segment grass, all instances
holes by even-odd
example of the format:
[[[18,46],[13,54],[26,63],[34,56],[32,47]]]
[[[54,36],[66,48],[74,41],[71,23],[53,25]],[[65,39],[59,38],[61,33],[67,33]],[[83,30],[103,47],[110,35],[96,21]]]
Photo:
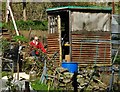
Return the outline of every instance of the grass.
[[[46,91],[49,89],[50,90],[55,90],[53,89],[55,88],[50,88],[50,89],[48,87],[47,85],[40,82],[41,81],[37,79],[36,81],[32,82],[31,83],[32,88],[35,90],[41,90]]]
[[[55,89],[57,88],[55,88],[42,83],[41,83],[39,79],[35,79],[37,80],[33,82],[31,82],[31,86],[33,89],[34,90],[38,92],[64,92],[62,91],[66,92],[66,91],[60,88]],[[68,90],[67,92],[69,92]]]

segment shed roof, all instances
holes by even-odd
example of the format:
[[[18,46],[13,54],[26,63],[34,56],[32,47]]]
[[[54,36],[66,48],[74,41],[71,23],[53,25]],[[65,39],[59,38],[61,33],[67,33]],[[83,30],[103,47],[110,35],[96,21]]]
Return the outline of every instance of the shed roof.
[[[112,8],[111,7],[107,7],[93,6],[90,7],[86,6],[65,6],[61,7],[49,8],[46,10],[47,12],[51,11],[62,10],[66,10],[79,9],[79,10],[82,9],[97,10],[103,10],[112,11]]]

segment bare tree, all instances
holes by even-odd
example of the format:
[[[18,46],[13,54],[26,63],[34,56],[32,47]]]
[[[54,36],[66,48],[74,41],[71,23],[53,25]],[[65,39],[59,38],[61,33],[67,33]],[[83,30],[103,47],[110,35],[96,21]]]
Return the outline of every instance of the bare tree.
[[[26,15],[26,0],[23,0],[23,20],[26,21],[27,20]]]

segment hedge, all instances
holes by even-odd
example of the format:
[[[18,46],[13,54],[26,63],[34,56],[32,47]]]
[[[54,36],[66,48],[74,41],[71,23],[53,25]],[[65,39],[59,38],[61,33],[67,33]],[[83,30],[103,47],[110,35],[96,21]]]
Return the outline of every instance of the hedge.
[[[18,30],[31,30],[29,29],[36,30],[43,30],[43,31],[48,29],[47,25],[48,26],[47,24],[49,23],[46,21],[34,21],[30,20],[26,21],[20,20],[18,21],[16,21],[16,23]],[[10,22],[6,23],[2,23],[2,28],[4,28],[10,30],[15,30],[14,27],[13,23],[12,22],[11,20]]]

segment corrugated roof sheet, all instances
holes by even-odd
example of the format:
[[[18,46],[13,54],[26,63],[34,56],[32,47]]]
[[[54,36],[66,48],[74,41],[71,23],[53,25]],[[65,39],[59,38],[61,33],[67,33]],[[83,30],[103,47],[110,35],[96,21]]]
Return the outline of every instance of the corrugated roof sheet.
[[[85,9],[98,10],[110,10],[111,12],[112,8],[110,7],[104,7],[94,6],[90,7],[86,6],[66,6],[62,7],[57,7],[53,8],[49,8],[45,11],[53,11],[57,10],[70,9]]]

